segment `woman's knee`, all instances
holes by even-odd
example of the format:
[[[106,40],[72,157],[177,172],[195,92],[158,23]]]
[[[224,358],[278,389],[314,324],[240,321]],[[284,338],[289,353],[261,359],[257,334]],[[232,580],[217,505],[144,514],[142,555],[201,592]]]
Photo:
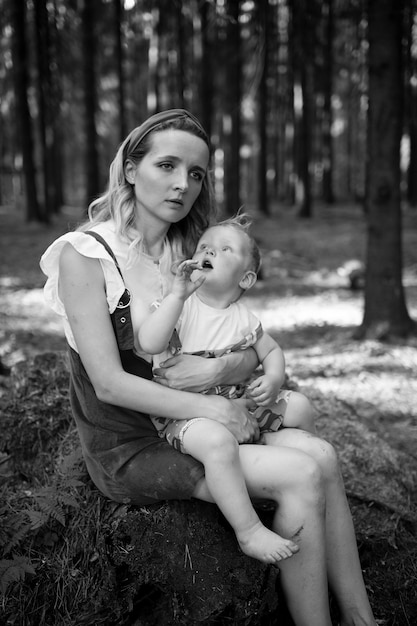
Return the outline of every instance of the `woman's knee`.
[[[291,479],[287,485],[290,496],[297,498],[299,502],[311,506],[320,508],[324,506],[325,498],[325,491],[323,474],[319,463],[311,456],[305,454],[301,456],[299,455],[297,460],[293,465],[291,469]]]
[[[308,492],[312,492],[316,496],[320,496],[323,492],[323,474],[319,463],[312,457],[307,457],[303,462],[300,475],[300,487],[305,488]]]
[[[340,473],[338,459],[336,451],[332,444],[325,440],[318,437],[314,437],[309,440],[309,448],[307,452],[315,461],[319,466],[324,478],[329,478],[338,477]]]

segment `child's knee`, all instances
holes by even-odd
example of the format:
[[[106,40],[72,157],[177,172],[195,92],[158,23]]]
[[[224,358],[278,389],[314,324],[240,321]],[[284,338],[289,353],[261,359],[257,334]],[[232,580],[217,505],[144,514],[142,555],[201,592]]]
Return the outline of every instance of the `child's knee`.
[[[223,451],[232,451],[238,448],[238,443],[236,439],[228,429],[220,424],[217,424],[206,433],[206,445],[210,446],[212,449],[216,449],[218,452]]]
[[[293,426],[310,432],[315,433],[315,418],[316,412],[310,400],[302,393],[293,391],[289,399],[287,409],[288,417],[287,424],[284,418],[284,426]]]
[[[227,456],[231,456],[238,453],[238,443],[236,439],[228,429],[223,425],[214,421],[205,419],[198,422],[194,428],[189,428],[184,437],[184,445],[185,451],[195,456],[194,451],[188,452],[191,445],[193,449],[197,448],[204,458],[215,456],[220,457]]]

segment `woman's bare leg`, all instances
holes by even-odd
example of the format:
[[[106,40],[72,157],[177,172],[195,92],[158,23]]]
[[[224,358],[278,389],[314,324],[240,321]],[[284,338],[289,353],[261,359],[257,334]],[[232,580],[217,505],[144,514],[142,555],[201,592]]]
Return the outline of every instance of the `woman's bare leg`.
[[[242,470],[239,455],[239,446],[234,436],[222,425],[212,420],[201,419],[191,422],[183,437],[184,451],[204,463],[206,482],[214,500],[234,530],[241,549],[244,553],[265,563],[275,564],[290,557],[299,550],[298,546],[292,541],[280,536],[263,525],[253,506],[249,496]],[[194,497],[200,497],[197,489]]]
[[[331,626],[328,598],[328,587],[326,569],[325,532],[325,507],[320,470],[316,462],[306,454],[290,448],[282,448],[278,455],[275,447],[245,444],[240,446],[239,450],[242,468],[250,495],[255,498],[274,500],[278,505],[274,521],[274,530],[282,536],[292,538],[300,547],[300,551],[291,558],[280,563],[281,577],[283,587],[291,614],[297,626]],[[210,494],[204,479],[199,490],[201,499],[210,499]]]
[[[326,540],[328,559],[328,571],[329,583],[337,601],[341,615],[341,626],[375,626],[376,622],[371,609],[364,582],[358,553],[354,528],[350,511],[335,451],[329,443],[311,435],[300,431],[283,429],[282,431],[267,436],[267,441],[278,446],[291,446],[303,451],[316,460],[321,469],[326,498]]]

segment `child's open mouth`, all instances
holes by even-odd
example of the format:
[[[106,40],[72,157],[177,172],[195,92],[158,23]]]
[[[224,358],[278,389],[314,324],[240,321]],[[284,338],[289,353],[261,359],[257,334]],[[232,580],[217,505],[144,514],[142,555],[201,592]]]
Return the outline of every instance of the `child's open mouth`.
[[[213,269],[213,267],[211,261],[207,259],[205,259],[202,264],[202,268],[205,269]]]

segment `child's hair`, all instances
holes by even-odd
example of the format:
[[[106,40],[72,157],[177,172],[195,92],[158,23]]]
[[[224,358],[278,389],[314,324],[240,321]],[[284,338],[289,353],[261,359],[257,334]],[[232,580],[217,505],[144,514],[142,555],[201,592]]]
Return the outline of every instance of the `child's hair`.
[[[258,274],[261,266],[261,254],[258,246],[254,238],[250,233],[250,228],[252,224],[252,219],[248,214],[239,212],[232,217],[217,223],[213,226],[232,226],[244,234],[247,238],[249,246],[250,262],[249,269]]]

